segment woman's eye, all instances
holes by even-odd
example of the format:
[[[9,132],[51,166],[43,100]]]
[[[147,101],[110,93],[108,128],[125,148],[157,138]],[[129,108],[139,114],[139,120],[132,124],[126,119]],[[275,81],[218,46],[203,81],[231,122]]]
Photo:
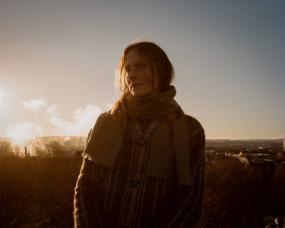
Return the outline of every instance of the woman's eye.
[[[142,64],[138,64],[137,68],[140,70],[143,70],[145,68],[145,64],[141,63]]]

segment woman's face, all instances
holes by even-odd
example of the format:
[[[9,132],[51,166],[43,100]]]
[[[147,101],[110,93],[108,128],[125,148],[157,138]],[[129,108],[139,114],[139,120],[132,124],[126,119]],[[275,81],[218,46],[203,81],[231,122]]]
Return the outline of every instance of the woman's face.
[[[150,95],[158,92],[157,87],[157,81],[153,71],[152,72],[151,64],[135,49],[129,51],[126,55],[125,60],[125,66],[124,66],[126,73],[125,82],[130,92],[133,96],[141,97]]]

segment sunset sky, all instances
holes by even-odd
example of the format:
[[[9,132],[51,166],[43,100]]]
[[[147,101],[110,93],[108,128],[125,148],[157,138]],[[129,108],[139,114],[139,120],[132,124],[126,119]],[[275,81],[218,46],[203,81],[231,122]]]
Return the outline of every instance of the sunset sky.
[[[35,136],[50,135],[86,135],[100,113],[107,110],[119,96],[119,90],[114,86],[115,72],[121,53],[129,43],[139,40],[149,40],[157,43],[166,51],[175,68],[175,79],[173,83],[177,90],[176,99],[187,113],[197,118],[204,127],[207,138],[243,139],[256,139],[285,138],[285,1],[246,0],[170,1],[104,1],[32,1],[0,0],[0,137],[12,137],[16,143]]]

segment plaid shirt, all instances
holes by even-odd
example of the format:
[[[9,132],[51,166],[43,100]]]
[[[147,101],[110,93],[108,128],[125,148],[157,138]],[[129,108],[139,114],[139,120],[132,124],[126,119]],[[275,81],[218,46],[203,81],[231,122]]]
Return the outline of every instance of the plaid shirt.
[[[118,227],[122,228],[133,227],[191,227],[198,222],[202,202],[204,183],[205,156],[204,152],[205,140],[204,130],[198,121],[190,116],[186,116],[190,131],[193,133],[190,139],[191,166],[194,171],[193,186],[180,185],[175,181],[168,180],[150,176],[146,176],[146,168],[148,163],[150,139],[155,128],[159,125],[160,121],[167,121],[164,119],[157,119],[149,121],[130,120],[125,133],[123,146],[112,168],[103,167],[84,157],[82,165],[75,189],[74,202],[74,227]],[[176,176],[175,169],[175,161],[173,161],[173,175]],[[142,142],[142,137],[146,140]]]

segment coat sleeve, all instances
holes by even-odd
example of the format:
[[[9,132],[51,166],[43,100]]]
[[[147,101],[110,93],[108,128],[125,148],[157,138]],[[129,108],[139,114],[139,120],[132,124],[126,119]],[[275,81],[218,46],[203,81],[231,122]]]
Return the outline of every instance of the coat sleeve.
[[[193,169],[193,186],[181,185],[178,186],[178,190],[172,201],[168,205],[166,210],[162,212],[158,219],[154,225],[154,227],[169,227],[173,228],[180,227],[193,227],[199,221],[204,190],[205,168],[205,137],[204,130],[198,122],[197,128],[194,130],[195,134],[190,138],[191,147],[191,164],[190,164]]]
[[[73,204],[74,208],[73,214],[74,218],[74,228],[89,227],[102,227],[102,223],[97,208],[96,201],[96,197],[92,181],[92,175],[95,163],[91,161],[86,157],[84,157],[74,191],[74,200]],[[88,136],[90,136],[90,132],[89,134]]]

